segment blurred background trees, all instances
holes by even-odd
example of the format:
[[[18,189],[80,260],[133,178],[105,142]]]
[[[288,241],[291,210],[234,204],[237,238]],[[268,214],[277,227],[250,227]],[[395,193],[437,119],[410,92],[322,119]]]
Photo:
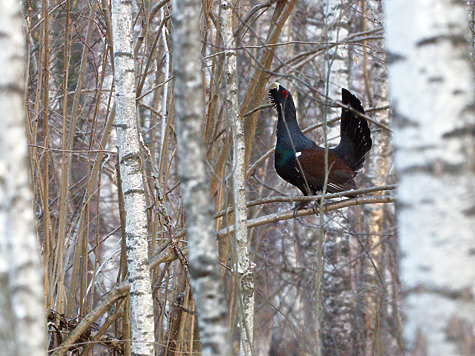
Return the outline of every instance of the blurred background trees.
[[[200,21],[202,121],[210,190],[214,206],[214,221],[210,221],[216,234],[233,344],[237,350],[243,331],[243,308],[241,285],[237,271],[238,251],[234,236],[233,155],[234,139],[229,109],[226,52],[234,51],[237,62],[237,95],[244,134],[249,256],[255,283],[253,355],[403,355],[400,301],[399,258],[394,201],[396,177],[392,154],[382,2],[374,0],[350,1],[268,1],[225,1],[231,5],[235,48],[226,47],[229,40],[222,27],[222,2],[201,1]],[[38,232],[45,271],[45,301],[48,314],[49,350],[66,353],[60,346],[72,329],[82,326],[71,350],[81,355],[130,354],[130,330],[125,233],[125,214],[118,165],[114,94],[114,52],[110,2],[105,0],[49,2],[22,2],[27,34],[27,84],[26,101],[27,131]],[[155,346],[157,355],[193,354],[201,351],[197,321],[186,261],[188,252],[182,185],[179,179],[173,67],[175,40],[171,15],[173,0],[132,2],[137,115],[148,222],[149,255],[155,326]],[[314,215],[310,211],[294,220],[287,197],[299,195],[298,191],[280,179],[273,169],[276,117],[267,98],[267,88],[272,81],[279,81],[293,92],[300,124],[320,146],[338,143],[341,87],[346,87],[360,98],[371,121],[373,144],[363,171],[356,179],[360,188],[386,186],[355,200],[353,206]]]
[[[108,298],[111,288],[125,279],[127,267],[123,242],[124,216],[118,183],[114,97],[111,13],[109,2],[41,2],[23,3],[28,29],[29,72],[27,106],[29,142],[39,230],[46,273],[46,299],[50,320],[50,348],[58,347],[65,336],[61,322],[77,323]],[[361,188],[395,183],[390,151],[381,4],[375,1],[357,2],[269,1],[235,3],[232,10],[236,48],[238,99],[245,132],[247,201],[299,194],[274,173],[271,151],[274,145],[276,117],[269,105],[266,92],[270,82],[280,81],[295,93],[301,127],[314,127],[308,135],[324,146],[322,123],[326,120],[328,145],[338,143],[340,87],[355,91],[374,121],[371,125],[375,144],[363,174],[357,177]],[[322,214],[261,224],[247,230],[255,283],[254,350],[255,355],[311,355],[321,348],[321,354],[395,354],[400,347],[399,292],[394,208],[393,204],[357,206]],[[183,264],[187,251],[182,187],[178,177],[173,82],[173,25],[170,18],[173,1],[133,2],[133,20],[138,114],[149,225],[149,248],[155,316],[156,347],[160,355],[199,351],[196,318],[189,282]],[[236,285],[236,246],[232,234],[222,233],[235,222],[233,214],[224,210],[233,206],[232,183],[232,133],[226,110],[225,51],[220,23],[220,2],[202,2],[200,15],[203,94],[203,125],[210,183],[216,217],[213,223],[217,234],[229,313],[229,325],[237,341],[242,330],[240,292]],[[106,348],[118,353],[118,339],[129,339],[128,301],[117,300],[116,305],[92,321],[87,349],[98,354]],[[291,202],[256,203],[248,208],[248,221],[289,211]],[[323,344],[316,341],[319,329]],[[176,249],[184,255],[177,261]],[[394,194],[390,191],[369,195]]]

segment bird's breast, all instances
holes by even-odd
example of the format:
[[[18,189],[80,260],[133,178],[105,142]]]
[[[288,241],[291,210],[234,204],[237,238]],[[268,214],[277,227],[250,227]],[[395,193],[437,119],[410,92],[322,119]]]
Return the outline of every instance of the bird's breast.
[[[280,148],[275,150],[275,168],[279,176],[290,183],[296,186],[296,183],[300,178],[301,175],[295,164],[296,160],[296,155],[300,154],[292,150],[288,150]]]

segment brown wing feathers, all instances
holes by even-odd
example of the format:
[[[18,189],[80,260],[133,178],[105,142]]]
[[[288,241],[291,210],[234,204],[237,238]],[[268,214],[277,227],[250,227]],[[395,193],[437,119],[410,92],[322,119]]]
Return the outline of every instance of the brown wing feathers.
[[[313,149],[303,150],[297,153],[296,157],[300,165],[296,162],[297,166],[300,166],[302,170],[302,174],[309,185],[313,193],[322,190],[325,182],[325,164],[324,157],[325,153],[323,148],[318,147]],[[353,178],[354,172],[337,156],[330,152],[328,152],[328,178],[327,191],[333,193],[357,188],[356,184]]]

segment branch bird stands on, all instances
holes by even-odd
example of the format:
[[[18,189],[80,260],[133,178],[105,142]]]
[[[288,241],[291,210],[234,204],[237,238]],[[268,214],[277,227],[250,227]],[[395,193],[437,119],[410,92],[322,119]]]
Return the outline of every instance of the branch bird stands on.
[[[341,122],[341,134],[340,143],[335,147],[328,150],[327,164],[325,164],[325,149],[319,146],[303,134],[297,122],[295,105],[290,92],[278,83],[273,83],[269,91],[270,99],[278,115],[277,132],[277,142],[275,152],[275,169],[281,178],[300,189],[305,196],[312,195],[322,192],[326,182],[326,192],[335,193],[357,189],[354,179],[358,170],[362,167],[365,160],[365,156],[372,146],[371,132],[365,119],[359,116],[355,111],[364,114],[364,110],[359,99],[346,89],[342,88],[342,103],[348,107],[342,109]],[[307,203],[299,202],[295,206],[294,217],[298,209],[303,208]]]

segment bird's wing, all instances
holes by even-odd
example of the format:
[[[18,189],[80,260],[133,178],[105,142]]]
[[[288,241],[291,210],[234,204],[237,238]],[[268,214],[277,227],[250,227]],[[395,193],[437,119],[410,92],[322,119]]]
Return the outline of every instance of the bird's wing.
[[[296,167],[302,174],[311,188],[316,191],[321,191],[325,182],[325,162],[324,158],[325,152],[323,148],[318,147],[297,152],[296,157],[297,158]],[[343,160],[331,152],[328,152],[328,171],[327,191],[331,193],[339,192],[358,188],[353,178],[354,173],[351,168],[347,166]]]

